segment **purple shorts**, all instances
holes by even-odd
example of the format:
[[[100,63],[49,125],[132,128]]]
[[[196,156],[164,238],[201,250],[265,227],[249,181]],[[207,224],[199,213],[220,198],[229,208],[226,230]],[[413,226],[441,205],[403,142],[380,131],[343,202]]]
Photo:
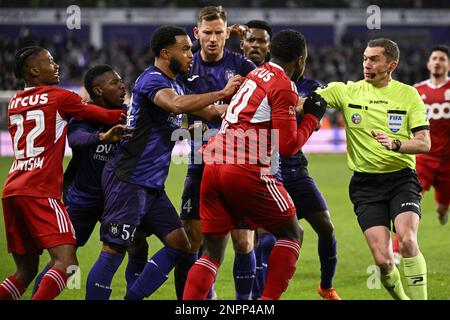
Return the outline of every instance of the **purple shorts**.
[[[161,240],[167,235],[174,230],[183,227],[176,210],[167,196],[164,190],[160,190],[147,188],[121,180],[116,176],[113,170],[104,169],[102,177],[102,187],[104,192],[105,204],[104,213],[101,220],[100,239],[104,242],[124,246],[128,246],[132,243],[136,228],[139,227],[148,236],[154,234]]]
[[[298,219],[304,218],[305,216],[328,210],[326,202],[321,192],[313,179],[309,175],[308,171],[304,166],[299,168],[290,170],[283,170],[282,175],[284,188],[287,190],[293,201],[297,211],[297,215]]]

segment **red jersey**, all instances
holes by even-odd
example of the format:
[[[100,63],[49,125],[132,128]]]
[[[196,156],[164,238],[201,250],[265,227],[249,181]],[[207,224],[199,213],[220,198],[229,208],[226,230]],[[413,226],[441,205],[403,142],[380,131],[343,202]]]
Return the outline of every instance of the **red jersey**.
[[[433,85],[429,79],[415,85],[427,109],[427,113],[430,125],[431,149],[427,155],[446,160],[450,160],[450,79],[445,83],[438,86]]]
[[[318,123],[317,118],[311,115],[305,115],[298,128],[296,120],[296,108],[298,101],[298,95],[295,83],[290,80],[282,68],[277,64],[270,62],[257,68],[248,74],[240,88],[233,97],[229,105],[220,131],[203,150],[204,162],[208,163],[212,162],[219,163],[236,164],[255,171],[263,167],[269,167],[271,163],[276,165],[275,172],[278,168],[278,160],[270,157],[278,155],[274,148],[283,156],[290,156],[298,152],[314,130]]]
[[[38,86],[32,88],[28,88],[18,93],[12,97],[8,106],[8,129],[11,135],[14,152],[14,159],[3,189],[3,198],[20,195],[25,196],[60,198],[62,193],[63,171],[63,158],[65,146],[68,119],[73,116],[77,121],[86,120],[91,120],[111,126],[120,122],[121,110],[108,110],[83,102],[80,96],[67,90],[52,86]]]

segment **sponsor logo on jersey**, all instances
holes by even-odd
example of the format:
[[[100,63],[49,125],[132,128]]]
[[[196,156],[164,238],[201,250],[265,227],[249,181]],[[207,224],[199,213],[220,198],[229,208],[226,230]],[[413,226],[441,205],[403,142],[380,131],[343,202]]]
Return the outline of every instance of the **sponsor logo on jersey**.
[[[450,89],[447,89],[444,94],[445,100],[448,100],[446,101],[450,100]]]
[[[361,123],[362,118],[360,114],[356,113],[352,115],[351,120],[354,124],[358,124]]]
[[[440,103],[426,104],[426,108],[429,121],[430,120],[446,119],[450,119],[450,104],[449,102],[445,102],[444,103]]]
[[[403,121],[403,118],[404,116],[400,114],[388,114],[388,128],[392,131],[390,132],[396,133],[401,129]]]

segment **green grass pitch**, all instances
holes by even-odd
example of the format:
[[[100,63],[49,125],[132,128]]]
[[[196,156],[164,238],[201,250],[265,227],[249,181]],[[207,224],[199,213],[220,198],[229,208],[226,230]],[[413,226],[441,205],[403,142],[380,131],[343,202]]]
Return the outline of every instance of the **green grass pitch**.
[[[339,260],[334,281],[334,286],[343,299],[381,300],[391,298],[373,276],[373,261],[364,238],[358,226],[348,194],[348,185],[351,174],[346,165],[345,155],[315,155],[309,155],[311,174],[318,184],[328,203],[336,232]],[[450,279],[447,274],[450,261],[449,225],[443,227],[439,224],[434,211],[433,191],[426,193],[422,203],[423,215],[419,231],[419,243],[428,265],[428,299],[450,299]],[[294,300],[314,300],[321,299],[315,291],[321,274],[317,252],[317,236],[310,226],[303,219],[301,223],[305,230],[304,239],[295,275],[282,298]],[[91,267],[98,256],[101,246],[97,228],[86,246],[79,249],[78,256],[80,267],[80,289],[75,281],[72,282],[72,289],[67,289],[57,298],[62,300],[73,299],[84,299],[86,278]],[[232,275],[232,268],[234,256],[232,245],[228,244],[225,261],[219,272],[215,288],[219,299],[234,299],[234,285]],[[180,207],[180,201],[186,170],[185,165],[172,165],[166,186],[168,195],[177,209]],[[13,259],[7,252],[3,218],[0,218],[0,281],[15,270]],[[111,299],[122,299],[125,292],[125,283],[124,272],[126,264],[126,258],[117,273],[112,284],[113,291]],[[173,281],[173,273],[171,273],[168,280],[150,299],[176,299]],[[12,158],[0,158],[0,180],[3,182],[12,162]],[[160,241],[151,236],[148,240],[150,247],[150,256],[162,247]],[[48,260],[46,251],[41,258],[41,269]],[[24,299],[30,299],[31,287],[25,292]]]

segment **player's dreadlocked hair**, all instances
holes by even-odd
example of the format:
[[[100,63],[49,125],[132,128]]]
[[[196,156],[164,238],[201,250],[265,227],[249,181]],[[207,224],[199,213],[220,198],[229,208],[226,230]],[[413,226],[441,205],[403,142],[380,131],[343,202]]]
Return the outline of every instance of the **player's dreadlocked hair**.
[[[151,41],[151,47],[152,51],[156,57],[159,57],[161,50],[167,47],[176,43],[176,36],[181,35],[187,35],[186,29],[176,26],[168,25],[166,26],[162,26],[157,28],[154,32]]]
[[[30,47],[25,47],[17,51],[15,55],[15,63],[14,70],[15,76],[19,79],[23,79],[24,77],[24,67],[26,66],[26,62],[29,57],[36,54],[41,51],[46,49],[43,48],[38,46],[28,46]]]
[[[306,49],[306,42],[304,36],[299,32],[295,30],[291,29],[286,29],[279,32],[275,35],[271,41],[270,48],[271,57],[279,60],[284,63],[288,63],[297,58],[305,55]]]
[[[96,96],[94,92],[93,91],[93,84],[96,79],[97,78],[105,73],[110,71],[114,71],[112,67],[106,64],[102,64],[104,65],[98,65],[91,68],[87,71],[84,77],[84,86],[86,90],[89,94],[92,99]]]
[[[250,28],[262,29],[267,31],[270,37],[272,37],[273,33],[272,32],[272,28],[266,21],[260,20],[251,20],[246,23],[246,25],[249,29]]]

